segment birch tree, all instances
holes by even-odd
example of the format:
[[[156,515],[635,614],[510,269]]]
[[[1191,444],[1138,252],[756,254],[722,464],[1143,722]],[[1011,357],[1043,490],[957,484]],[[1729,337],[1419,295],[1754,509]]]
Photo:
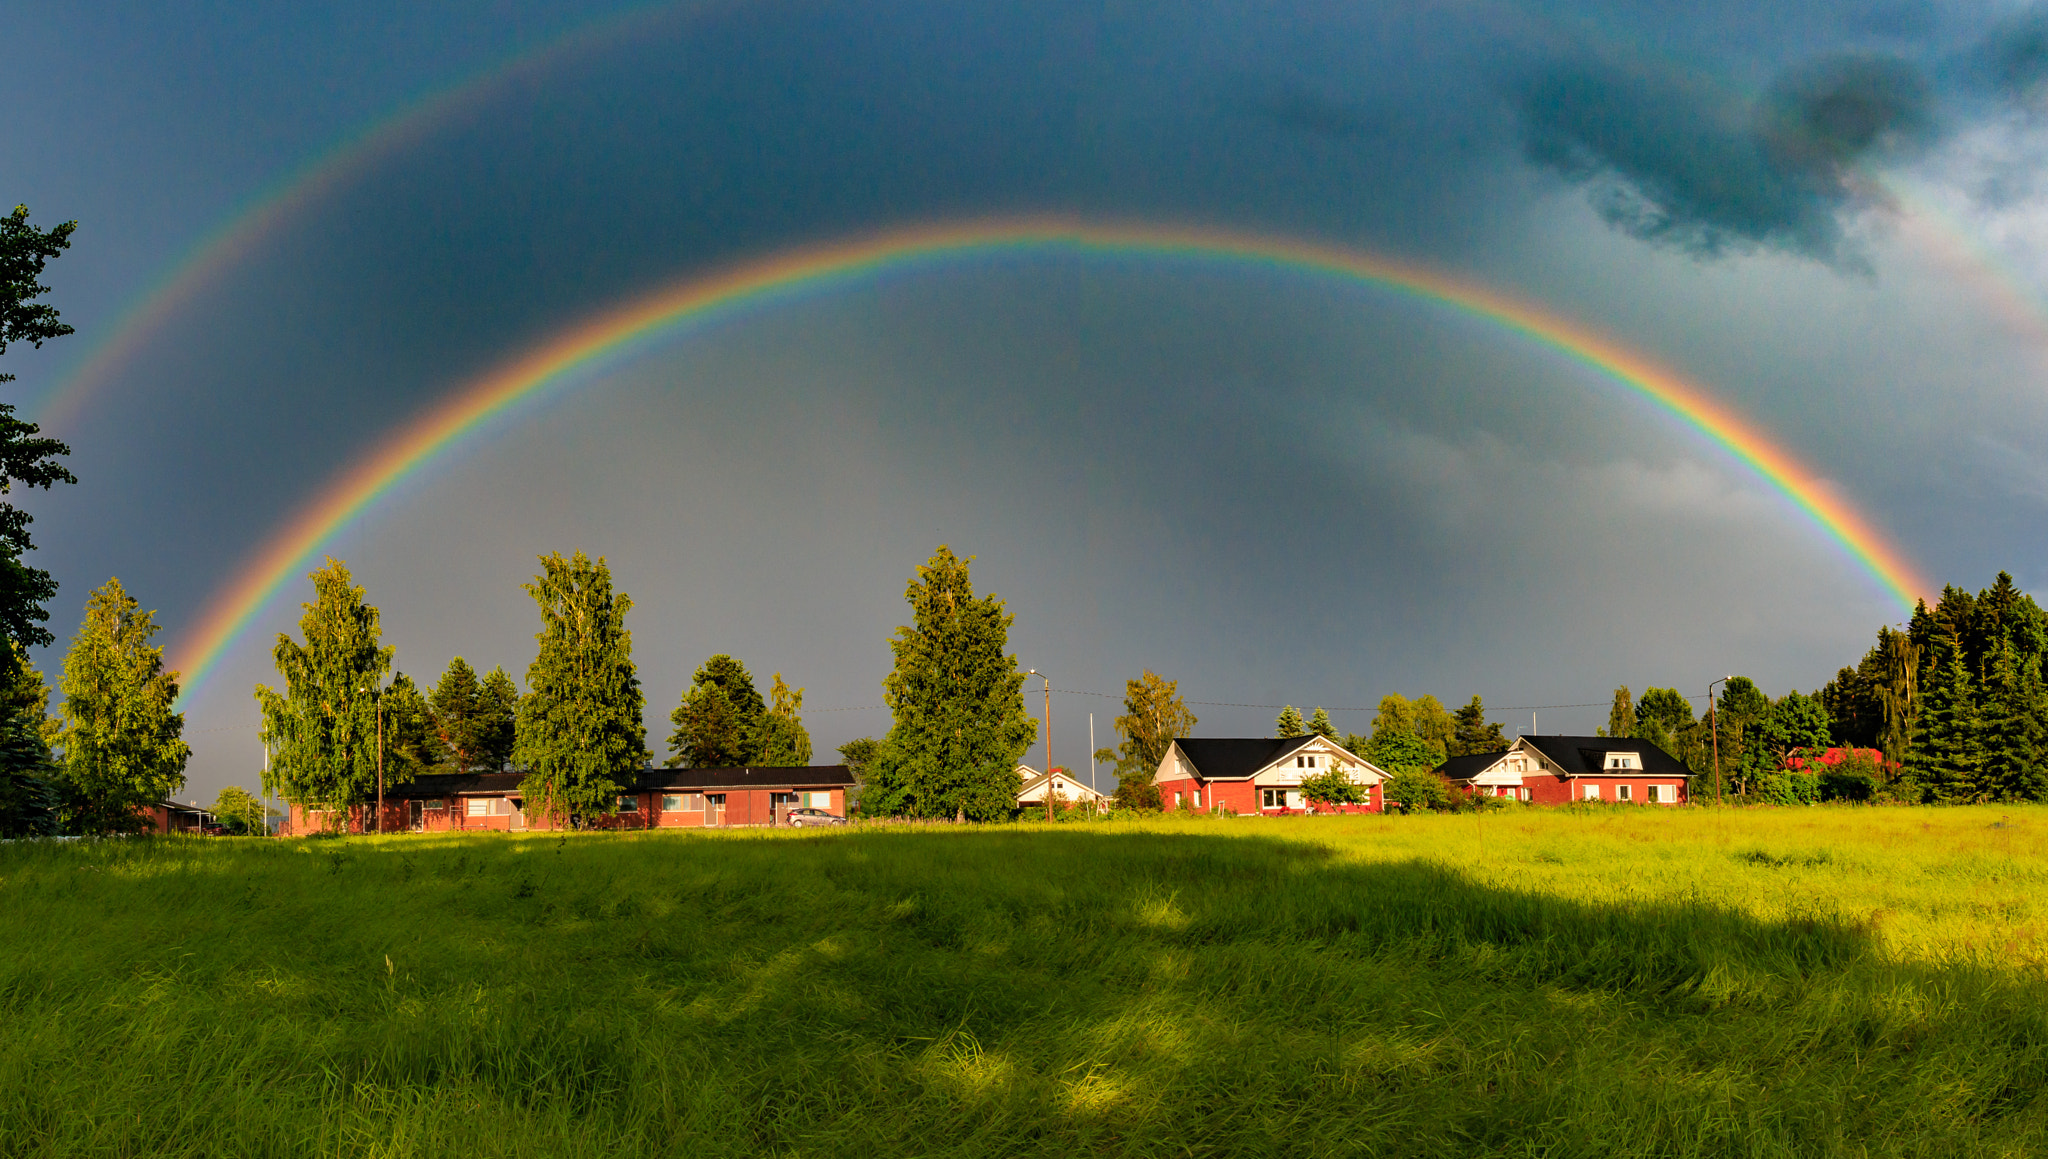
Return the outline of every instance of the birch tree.
[[[143,611],[115,578],[90,595],[83,624],[63,660],[60,744],[64,754],[62,773],[67,789],[67,828],[82,834],[136,832],[147,826],[142,811],[182,788],[190,748],[182,738],[183,716],[172,708],[179,694],[178,673],[164,668],[161,648],[150,643],[158,629],[151,612]]]
[[[544,571],[525,587],[541,612],[540,651],[527,673],[528,693],[520,702],[513,759],[528,770],[520,788],[528,810],[554,823],[561,818],[578,825],[613,809],[617,795],[632,783],[646,758],[643,697],[631,653],[631,635],[623,623],[633,601],[623,592],[615,594],[605,558],[591,562],[580,550],[567,560],[557,553],[539,557]]]

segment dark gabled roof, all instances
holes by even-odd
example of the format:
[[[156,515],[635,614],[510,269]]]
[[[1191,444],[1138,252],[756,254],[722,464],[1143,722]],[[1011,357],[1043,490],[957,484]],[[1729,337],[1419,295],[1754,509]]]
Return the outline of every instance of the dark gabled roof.
[[[1454,780],[1467,780],[1483,772],[1504,757],[1507,749],[1494,752],[1451,757],[1438,767],[1437,771],[1446,778]]]
[[[1652,742],[1640,739],[1581,736],[1552,735],[1548,736],[1523,736],[1524,740],[1569,775],[1586,776],[1642,775],[1688,777],[1692,775],[1685,766]],[[1617,773],[1604,769],[1605,757],[1609,752],[1631,752],[1641,755],[1643,768],[1639,773]]]
[[[1175,738],[1175,743],[1202,780],[1223,780],[1246,779],[1318,738],[1312,735],[1290,738]]]
[[[696,791],[708,789],[778,789],[852,787],[856,781],[846,765],[783,767],[667,769],[663,768],[644,768],[631,789],[638,791]]]

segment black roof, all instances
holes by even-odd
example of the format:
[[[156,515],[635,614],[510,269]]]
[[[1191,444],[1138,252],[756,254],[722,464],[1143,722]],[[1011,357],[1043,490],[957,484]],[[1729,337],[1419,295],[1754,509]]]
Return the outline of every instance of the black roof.
[[[1315,734],[1290,738],[1175,738],[1175,743],[1203,780],[1245,779],[1316,739]]]
[[[497,794],[515,791],[525,775],[522,771],[466,774],[424,774],[405,784],[387,787],[385,794],[386,799],[409,799],[481,794]]]
[[[636,791],[692,791],[708,789],[767,789],[852,787],[856,781],[846,765],[781,767],[668,769],[664,768],[645,768],[632,787]]]
[[[1474,754],[1451,757],[1438,767],[1437,771],[1447,778],[1455,780],[1467,780],[1486,770],[1506,755],[1506,749],[1488,753]]]
[[[1521,738],[1570,775],[1614,776],[1619,774],[1605,769],[1605,756],[1611,752],[1631,752],[1641,755],[1643,767],[1641,775],[1688,777],[1692,775],[1685,766],[1652,742],[1640,739],[1591,736],[1550,735],[1546,736],[1525,736]]]

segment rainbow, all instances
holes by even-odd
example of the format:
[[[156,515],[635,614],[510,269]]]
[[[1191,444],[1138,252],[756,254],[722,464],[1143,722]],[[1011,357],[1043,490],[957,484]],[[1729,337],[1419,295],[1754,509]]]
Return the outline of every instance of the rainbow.
[[[381,497],[516,404],[586,378],[580,374],[632,353],[670,327],[875,281],[895,272],[1008,253],[1175,259],[1328,278],[1378,287],[1484,319],[1594,369],[1716,442],[1786,497],[1794,507],[1871,574],[1903,610],[1928,589],[1905,558],[1824,482],[1746,421],[1671,370],[1593,331],[1518,298],[1440,270],[1318,242],[1209,229],[1027,218],[924,225],[798,248],[678,282],[573,324],[456,390],[342,473],[246,562],[210,603],[194,632],[177,648],[178,667],[188,675],[183,700],[193,698],[226,651],[326,542],[364,515]]]

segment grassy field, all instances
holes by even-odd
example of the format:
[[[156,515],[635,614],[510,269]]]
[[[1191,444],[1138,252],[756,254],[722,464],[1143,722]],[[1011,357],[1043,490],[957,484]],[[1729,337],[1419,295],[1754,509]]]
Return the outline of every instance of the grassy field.
[[[2048,810],[1817,809],[1755,812],[1636,809],[1449,817],[1151,821],[1006,829],[365,839],[294,842],[191,839],[0,847],[0,1155],[1279,1155],[1752,1156],[2048,1154]]]

